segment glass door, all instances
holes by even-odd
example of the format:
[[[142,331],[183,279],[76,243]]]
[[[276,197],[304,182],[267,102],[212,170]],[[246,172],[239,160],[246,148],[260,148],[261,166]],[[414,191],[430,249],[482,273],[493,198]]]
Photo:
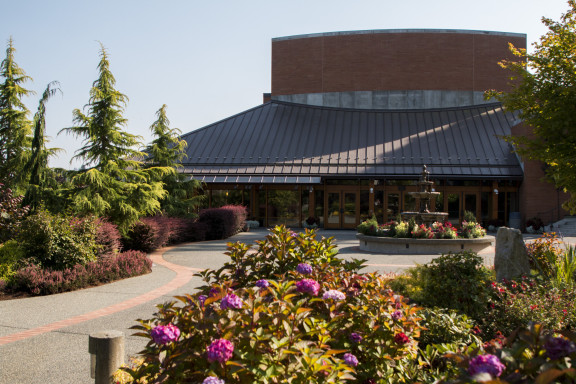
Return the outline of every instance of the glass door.
[[[326,196],[326,213],[325,228],[344,228],[353,229],[357,227],[358,223],[359,204],[358,195],[358,191],[344,190],[328,190]]]

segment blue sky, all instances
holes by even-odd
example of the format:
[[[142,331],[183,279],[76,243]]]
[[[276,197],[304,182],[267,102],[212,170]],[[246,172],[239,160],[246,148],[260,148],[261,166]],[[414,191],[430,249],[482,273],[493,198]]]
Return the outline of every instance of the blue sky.
[[[100,42],[106,47],[110,58],[111,69],[117,81],[117,89],[130,98],[124,116],[129,120],[125,131],[142,136],[144,145],[151,140],[149,127],[155,119],[155,112],[165,103],[172,127],[187,133],[262,103],[262,93],[271,91],[271,38],[284,36],[337,31],[410,28],[463,29],[526,33],[529,45],[538,40],[547,30],[541,22],[543,16],[557,20],[568,8],[566,0],[435,0],[392,1],[386,0],[292,0],[288,1],[232,0],[167,0],[163,1],[107,0],[94,1],[74,0],[20,0],[3,3],[0,27],[0,37],[4,43],[0,56],[4,60],[7,41],[12,36],[16,50],[15,60],[34,81],[26,84],[27,88],[36,91],[36,95],[24,100],[33,114],[36,110],[39,98],[49,81],[59,80],[63,94],[50,99],[47,109],[47,134],[52,138],[49,146],[63,148],[66,152],[50,162],[52,166],[71,168],[80,166],[78,162],[70,163],[70,159],[81,145],[79,139],[63,134],[56,136],[60,129],[72,125],[72,109],[81,108],[88,102],[90,87],[97,76]]]

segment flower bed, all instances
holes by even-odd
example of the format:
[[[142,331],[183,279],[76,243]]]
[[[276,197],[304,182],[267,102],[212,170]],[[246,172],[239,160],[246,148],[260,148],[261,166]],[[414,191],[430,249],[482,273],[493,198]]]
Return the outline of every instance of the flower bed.
[[[493,236],[486,236],[486,232],[477,222],[463,222],[459,230],[449,222],[443,223],[435,222],[429,227],[405,221],[394,221],[381,225],[377,223],[376,219],[372,218],[360,224],[357,236],[361,250],[369,252],[395,254],[439,254],[466,250],[475,252],[479,252],[492,245],[495,240]]]

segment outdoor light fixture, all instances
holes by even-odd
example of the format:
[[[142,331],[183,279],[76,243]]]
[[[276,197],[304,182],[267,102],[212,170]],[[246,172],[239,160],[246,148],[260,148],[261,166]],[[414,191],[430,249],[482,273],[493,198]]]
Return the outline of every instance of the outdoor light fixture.
[[[312,193],[314,190],[313,186],[310,186],[309,188],[309,192]]]
[[[499,192],[498,189],[494,189],[494,192],[497,196]]]
[[[371,194],[374,193],[374,190],[371,186],[370,191]]]

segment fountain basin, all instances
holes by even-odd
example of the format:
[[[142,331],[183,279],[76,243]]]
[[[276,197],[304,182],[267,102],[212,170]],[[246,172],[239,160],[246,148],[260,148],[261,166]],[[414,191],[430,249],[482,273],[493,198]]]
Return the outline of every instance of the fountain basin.
[[[360,250],[369,252],[387,254],[444,254],[450,252],[470,251],[477,252],[481,252],[494,244],[495,240],[494,236],[486,236],[481,238],[465,239],[427,239],[401,238],[368,236],[358,233],[356,236],[359,241]]]

